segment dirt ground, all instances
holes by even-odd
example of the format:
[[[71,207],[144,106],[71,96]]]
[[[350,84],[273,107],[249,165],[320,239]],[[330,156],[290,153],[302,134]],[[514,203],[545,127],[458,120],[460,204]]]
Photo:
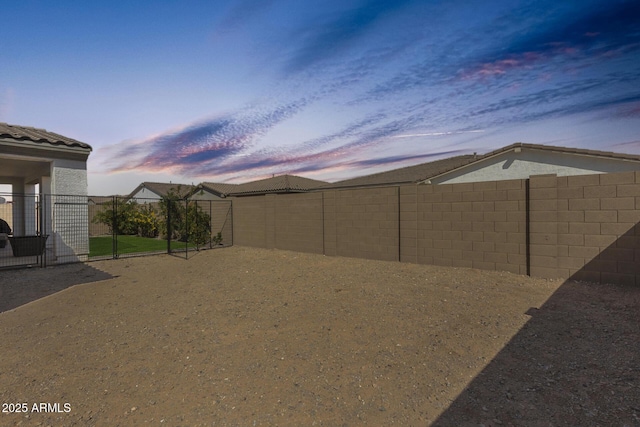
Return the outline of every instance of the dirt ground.
[[[535,279],[503,273],[364,260],[241,247],[204,251],[187,260],[165,255],[35,269],[0,272],[0,403],[0,425],[103,426],[165,425],[170,426],[244,426],[293,425],[341,426],[432,425],[455,426],[639,426],[640,418],[640,289]]]

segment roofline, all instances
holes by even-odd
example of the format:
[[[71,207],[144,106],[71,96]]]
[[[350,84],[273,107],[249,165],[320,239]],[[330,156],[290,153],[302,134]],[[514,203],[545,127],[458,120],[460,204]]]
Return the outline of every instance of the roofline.
[[[213,193],[219,197],[223,198],[227,197],[227,193],[221,192],[218,191],[205,185],[205,183],[199,183],[195,188],[192,194],[194,194],[198,191],[202,191],[205,190],[210,192]]]
[[[306,190],[286,188],[280,188],[282,189],[261,190],[257,190],[237,192],[232,192],[228,193],[228,196],[239,196],[260,195],[268,194],[289,193],[307,193],[314,190]]]
[[[428,184],[431,180],[474,165],[481,162],[501,155],[505,153],[519,149],[525,149],[564,154],[570,154],[588,157],[603,158],[603,157],[621,161],[640,162],[640,156],[620,153],[583,149],[573,149],[566,147],[555,146],[517,142],[513,144],[494,150],[479,157],[469,163],[439,174],[420,180],[417,184]]]
[[[0,145],[14,149],[12,154],[25,154],[20,152],[26,148],[40,150],[43,152],[58,153],[57,158],[69,158],[62,155],[64,154],[69,154],[75,157],[82,156],[87,159],[92,150],[90,147],[86,148],[79,146],[70,146],[63,144],[53,144],[46,142],[37,142],[29,140],[20,140],[20,142],[16,142],[16,139],[4,138],[0,138]],[[46,157],[52,157],[51,155]]]
[[[320,187],[313,190],[336,190],[356,188],[363,188],[386,187],[395,186],[419,183],[424,180],[412,180],[408,181],[399,181],[384,183],[355,184],[346,185],[342,186],[332,186]]]
[[[190,184],[183,184],[179,183],[179,184],[168,183],[154,182],[145,181],[140,184],[131,192],[125,197],[129,198],[133,198],[135,193],[139,191],[140,189],[145,188],[157,195],[161,198],[166,198],[166,195],[159,194],[151,188],[146,185],[148,184],[171,185],[175,187],[179,186],[192,187],[183,198],[187,198],[194,194],[195,190],[197,190],[197,186]]]
[[[0,132],[0,134],[5,138],[13,141],[32,142],[42,144],[48,144],[54,146],[58,146],[63,145],[67,147],[77,147],[84,150],[92,151],[93,149],[90,145],[81,141],[47,130],[47,129],[30,126],[17,125],[4,122],[0,122],[0,126],[15,130],[12,132]],[[24,131],[28,131],[36,136],[27,134]]]

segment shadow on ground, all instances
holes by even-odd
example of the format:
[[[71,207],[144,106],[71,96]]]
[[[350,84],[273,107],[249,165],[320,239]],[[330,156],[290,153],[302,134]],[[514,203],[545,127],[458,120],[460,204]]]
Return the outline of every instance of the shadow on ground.
[[[109,279],[114,276],[85,264],[78,263],[45,268],[34,268],[15,270],[0,271],[0,313],[10,310],[76,285]]]
[[[633,286],[590,284],[567,280],[541,308],[530,308],[527,314],[533,316],[526,324],[432,425],[437,426],[492,426],[607,425],[630,426],[640,425],[640,303],[640,288]]]

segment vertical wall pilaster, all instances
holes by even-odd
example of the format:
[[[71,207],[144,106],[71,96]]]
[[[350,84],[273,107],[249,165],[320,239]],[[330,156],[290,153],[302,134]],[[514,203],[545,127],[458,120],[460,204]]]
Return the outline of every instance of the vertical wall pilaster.
[[[529,234],[530,274],[534,277],[554,278],[559,276],[557,268],[558,246],[558,177],[554,175],[539,175],[530,177],[529,206]]]
[[[276,247],[276,216],[277,194],[265,194],[265,240],[266,248],[272,249]]]

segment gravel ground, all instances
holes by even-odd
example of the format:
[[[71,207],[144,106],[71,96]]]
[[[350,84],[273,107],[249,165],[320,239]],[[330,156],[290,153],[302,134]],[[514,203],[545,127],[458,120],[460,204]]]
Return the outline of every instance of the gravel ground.
[[[506,273],[375,261],[241,247],[204,251],[187,260],[165,255],[37,269],[0,272],[0,403],[0,425],[105,426],[162,425],[173,426],[361,425],[578,426],[640,426],[640,288],[533,279]]]

